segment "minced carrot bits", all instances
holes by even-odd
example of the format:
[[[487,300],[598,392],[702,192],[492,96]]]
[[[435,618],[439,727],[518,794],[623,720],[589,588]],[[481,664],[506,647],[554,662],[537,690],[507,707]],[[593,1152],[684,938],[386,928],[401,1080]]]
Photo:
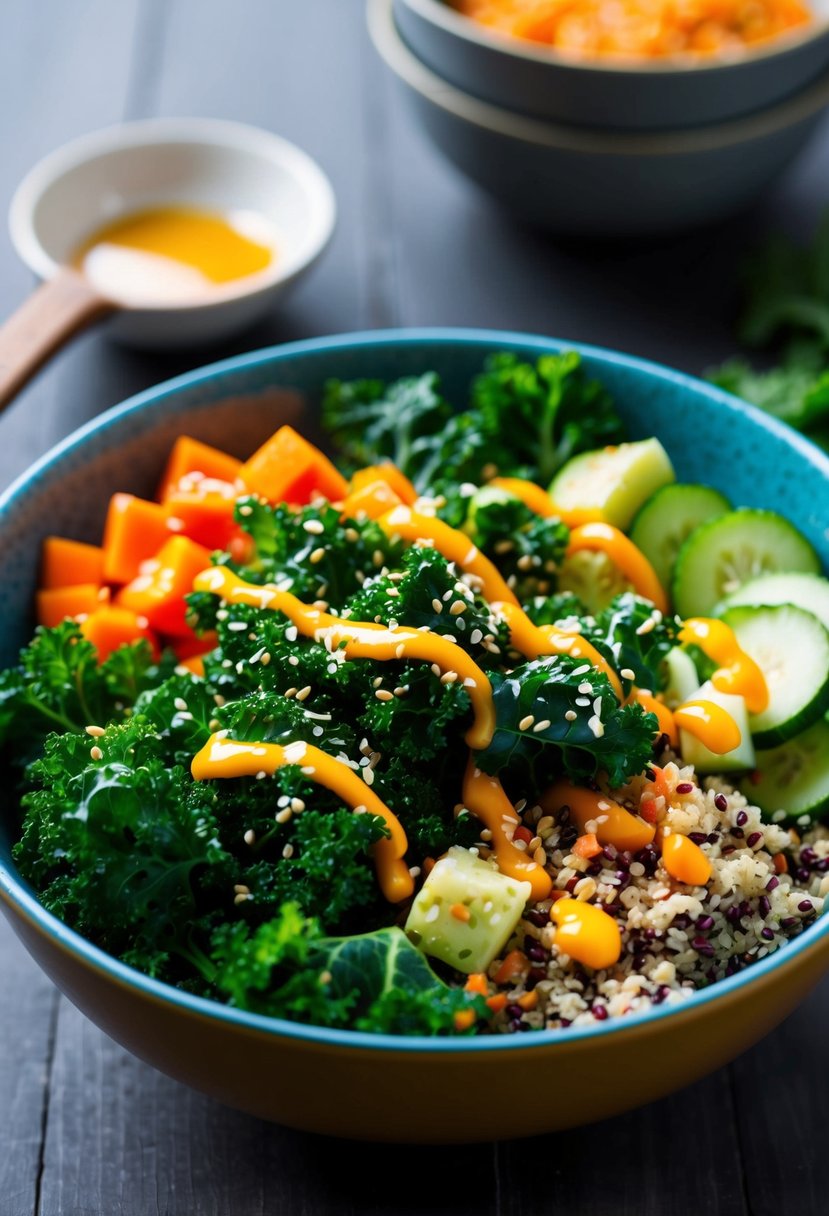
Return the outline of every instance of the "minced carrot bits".
[[[487,976],[482,973],[471,973],[468,977],[464,986],[465,991],[474,993],[480,995],[486,996],[488,989]]]
[[[471,918],[471,914],[469,908],[460,903],[455,903],[450,908],[450,912],[453,917],[461,922],[468,923]]]
[[[494,976],[496,984],[505,985],[517,976],[529,970],[530,966],[529,959],[521,950],[512,950],[504,959]]]
[[[585,833],[577,838],[572,850],[574,854],[585,859],[589,859],[599,855],[602,851],[602,847],[599,842],[595,833]]]
[[[454,1025],[456,1030],[461,1031],[469,1029],[474,1024],[477,1019],[474,1010],[470,1009],[466,1009],[455,1012],[454,1016]]]
[[[548,46],[575,58],[607,57],[654,58],[677,55],[711,56],[744,48],[773,39],[814,19],[810,9],[800,0],[615,0],[611,5],[604,0],[451,0],[458,11],[495,30]]]

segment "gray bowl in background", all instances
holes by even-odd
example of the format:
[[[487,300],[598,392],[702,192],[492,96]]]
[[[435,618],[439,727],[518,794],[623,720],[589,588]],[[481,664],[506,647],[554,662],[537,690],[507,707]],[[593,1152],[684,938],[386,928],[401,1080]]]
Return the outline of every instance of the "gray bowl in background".
[[[817,15],[814,24],[772,41],[758,49],[694,64],[680,57],[636,64],[611,61],[575,61],[538,44],[494,32],[457,12],[441,0],[394,0],[395,20],[406,43],[419,59],[446,81],[474,97],[533,117],[585,126],[634,130],[652,130],[691,127],[744,116],[779,102],[815,81],[829,66],[829,5],[826,0],[812,0]]]
[[[368,26],[377,51],[404,85],[423,128],[448,159],[513,212],[558,234],[609,237],[664,234],[715,221],[750,205],[804,146],[829,102],[829,70],[799,94],[748,118],[687,130],[646,133],[600,131],[544,122],[486,103],[453,87],[421,62],[404,41],[394,22],[393,0],[368,0]]]

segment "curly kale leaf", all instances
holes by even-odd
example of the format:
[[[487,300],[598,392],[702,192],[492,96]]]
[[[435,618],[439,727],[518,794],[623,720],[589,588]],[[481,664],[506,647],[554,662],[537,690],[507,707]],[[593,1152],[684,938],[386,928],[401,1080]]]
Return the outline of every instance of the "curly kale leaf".
[[[593,622],[585,622],[581,632],[609,661],[620,677],[625,693],[629,692],[632,685],[655,692],[663,686],[662,661],[676,643],[678,626],[675,618],[654,614],[653,603],[627,592],[616,596],[608,607],[598,614]],[[621,674],[628,669],[635,673],[632,679]]]
[[[588,612],[581,600],[572,592],[558,592],[548,596],[535,596],[523,603],[525,611],[535,625],[558,625],[564,628],[574,624],[581,625]]]
[[[642,771],[650,760],[652,743],[657,726],[655,715],[644,713],[639,705],[621,707],[606,676],[574,659],[558,656],[530,662],[493,681],[496,727],[492,741],[485,750],[476,754],[476,762],[486,772],[499,774],[507,784],[521,790],[540,790],[563,773],[577,779],[591,778],[603,770],[612,786],[620,785],[631,776]]]
[[[387,385],[374,381],[330,384],[324,404],[324,424],[349,461],[366,464],[385,458],[392,459],[422,492],[428,489],[451,496],[463,482],[479,485],[498,473],[528,477],[544,485],[571,455],[623,439],[623,426],[605,389],[586,375],[576,352],[542,356],[534,366],[509,353],[493,355],[472,385],[469,408],[455,414],[440,394],[439,381],[433,373]]]
[[[441,395],[439,378],[434,372],[423,375],[403,378],[389,385],[373,380],[346,382],[331,380],[326,386],[323,402],[323,424],[336,441],[346,461],[358,468],[387,458],[414,480],[424,460],[432,454],[435,443],[452,416],[453,410]]]
[[[49,736],[44,757],[31,765],[28,773],[33,789],[22,799],[25,812],[23,834],[14,851],[21,873],[36,886],[45,907],[108,951],[125,956],[151,974],[165,974],[169,962],[183,959],[207,976],[212,970],[196,942],[204,909],[197,903],[197,879],[201,869],[224,866],[230,861],[219,840],[212,811],[213,792],[194,782],[183,768],[166,763],[161,743],[144,723],[108,727],[97,743],[104,758],[91,760],[88,737],[70,733]]]
[[[817,339],[825,349],[829,344],[829,213],[825,213],[810,247],[779,236],[769,241],[765,248],[754,251],[745,268],[746,299],[740,326],[740,340],[751,346],[765,346],[782,336],[807,334]]]
[[[403,549],[402,541],[386,534],[375,521],[343,519],[340,511],[327,504],[313,504],[294,511],[284,504],[274,506],[249,498],[240,500],[236,509],[237,521],[254,539],[255,556],[247,565],[240,565],[223,558],[246,579],[255,583],[276,582],[280,587],[307,601],[324,600],[337,610],[359,588],[366,570],[395,566]]]
[[[67,619],[55,628],[38,628],[32,641],[20,654],[19,665],[0,673],[0,745],[14,744],[14,758],[17,763],[25,763],[41,750],[44,738],[51,732],[82,731],[84,727],[122,718],[141,690],[162,679],[163,671],[155,663],[146,641],[123,647],[99,665],[95,647],[83,638],[79,624]],[[172,672],[173,659],[166,666]]]
[[[509,638],[505,627],[493,617],[487,601],[459,581],[453,565],[436,549],[412,546],[403,555],[400,572],[378,576],[366,581],[361,590],[349,598],[346,606],[351,619],[387,624],[393,620],[404,626],[430,631],[452,639],[484,666],[490,665],[498,651],[489,650],[491,645],[504,646]]]
[[[766,371],[756,371],[746,360],[734,359],[707,373],[707,378],[720,387],[757,406],[780,420],[801,431],[824,447],[829,447],[829,370],[825,353],[810,345],[799,344],[790,349],[781,365]]]
[[[188,768],[193,756],[207,741],[212,731],[217,709],[213,696],[205,682],[188,673],[173,675],[158,686],[144,691],[138,696],[133,709],[133,719],[150,723],[158,737],[166,742],[165,755],[174,762]]]
[[[541,517],[515,497],[498,489],[486,487],[476,493],[470,505],[466,528],[477,547],[494,563],[522,604],[532,597],[549,595],[555,585],[556,573],[565,555],[569,538],[569,529],[558,519]]]

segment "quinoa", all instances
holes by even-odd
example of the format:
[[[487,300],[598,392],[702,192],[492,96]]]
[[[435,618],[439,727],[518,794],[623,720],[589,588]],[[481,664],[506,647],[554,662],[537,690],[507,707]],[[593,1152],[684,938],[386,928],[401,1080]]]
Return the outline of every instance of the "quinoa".
[[[762,821],[761,812],[721,777],[706,778],[700,788],[695,771],[672,760],[662,769],[670,798],[654,797],[647,776],[638,776],[611,795],[636,814],[646,793],[660,828],[681,832],[697,843],[713,866],[706,887],[689,886],[672,878],[663,867],[658,849],[652,844],[632,855],[608,845],[590,861],[571,852],[577,836],[566,806],[555,816],[534,805],[523,812],[523,824],[540,839],[556,891],[591,902],[616,919],[622,936],[622,953],[616,965],[596,972],[570,959],[556,944],[556,928],[548,917],[553,898],[529,906],[504,952],[521,950],[529,967],[505,989],[506,1003],[492,1024],[500,1032],[587,1025],[665,1004],[680,1004],[696,991],[745,969],[803,932],[822,913],[829,890],[829,826],[813,826],[801,837],[796,828]],[[503,958],[492,963],[488,974],[493,984]]]

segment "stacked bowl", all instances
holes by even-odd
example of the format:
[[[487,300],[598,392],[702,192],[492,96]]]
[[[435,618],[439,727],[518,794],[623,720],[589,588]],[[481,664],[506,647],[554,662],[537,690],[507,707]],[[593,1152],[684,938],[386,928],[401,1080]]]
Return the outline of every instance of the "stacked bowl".
[[[422,125],[442,152],[470,177],[520,216],[559,233],[589,236],[650,235],[683,229],[724,217],[750,204],[806,144],[829,104],[829,19],[820,14],[797,31],[730,56],[632,61],[571,59],[541,45],[497,34],[453,9],[445,0],[368,0],[369,29],[377,51],[406,88]]]

